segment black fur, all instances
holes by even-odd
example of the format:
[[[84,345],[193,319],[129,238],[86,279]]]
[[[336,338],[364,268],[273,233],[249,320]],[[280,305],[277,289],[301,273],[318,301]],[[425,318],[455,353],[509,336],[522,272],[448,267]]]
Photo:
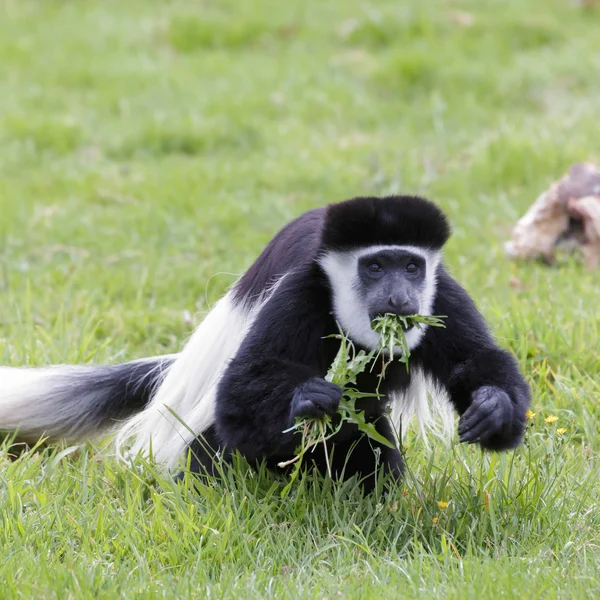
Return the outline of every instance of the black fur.
[[[341,250],[376,245],[411,245],[435,249],[441,248],[450,236],[450,227],[442,211],[434,204],[422,198],[409,196],[392,196],[383,198],[364,197],[330,205],[327,210],[322,241],[323,247],[332,250]]]
[[[321,245],[321,235],[326,213],[325,208],[318,208],[305,213],[291,222],[280,231],[276,235],[266,247],[258,258],[249,268],[237,283],[234,290],[234,300],[250,305],[262,295],[277,278],[293,269],[305,267],[313,262]]]
[[[288,431],[296,417],[335,413],[340,391],[323,379],[338,349],[338,341],[327,336],[337,332],[329,281],[315,260],[321,251],[384,244],[411,244],[433,249],[443,246],[450,232],[442,212],[429,201],[410,197],[391,197],[383,199],[359,198],[305,214],[280,232],[242,279],[236,289],[238,302],[257,297],[278,275],[288,274],[267,302],[218,385],[215,426],[210,430],[210,444],[219,447],[223,455],[235,449],[251,460],[265,459],[270,466],[292,458],[299,439]],[[498,450],[515,447],[521,441],[530,392],[513,357],[496,345],[469,295],[440,267],[433,314],[447,315],[446,328],[429,328],[411,357],[411,365],[419,366],[446,390],[461,419],[459,427],[462,441],[477,442],[485,448]],[[357,473],[366,477],[375,471],[378,455],[385,469],[399,476],[403,470],[400,453],[362,437],[353,426],[344,426],[333,442],[333,470],[344,478]],[[393,438],[385,413],[386,399],[366,398],[360,402],[366,416],[389,439]],[[411,379],[403,364],[391,364],[379,393],[406,389]],[[371,393],[376,389],[376,375],[365,371],[358,379],[359,390]],[[210,451],[198,450],[194,467],[212,472]],[[319,448],[312,457],[316,467],[324,471],[324,456]],[[372,486],[372,477],[364,486]]]
[[[479,442],[485,449],[500,450],[512,448],[520,444],[524,431],[527,411],[530,401],[529,387],[520,373],[516,360],[507,352],[499,348],[488,331],[484,320],[467,292],[440,266],[433,314],[446,315],[445,328],[430,328],[419,346],[411,356],[411,364],[419,364],[447,391],[453,404],[461,418],[459,425],[460,441]],[[476,435],[470,435],[481,421],[486,421],[487,427]]]
[[[90,376],[85,382],[85,392],[90,393],[97,392],[99,398],[103,399],[96,404],[87,407],[87,420],[91,420],[92,414],[97,426],[105,426],[113,422],[123,420],[137,413],[146,407],[157,384],[175,359],[164,357],[157,357],[156,359],[135,361],[127,363],[106,366],[90,367]],[[78,394],[74,390],[73,397]]]

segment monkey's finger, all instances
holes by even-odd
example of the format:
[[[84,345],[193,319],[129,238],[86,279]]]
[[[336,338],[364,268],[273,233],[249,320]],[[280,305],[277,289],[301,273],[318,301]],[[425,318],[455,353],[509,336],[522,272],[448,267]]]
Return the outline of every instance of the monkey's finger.
[[[307,398],[314,398],[334,400],[338,400],[338,402],[342,395],[341,390],[326,390],[320,389],[312,390],[308,389],[310,390],[306,390],[305,394]]]
[[[498,419],[493,414],[479,423],[471,429],[463,433],[459,439],[460,443],[479,443],[486,440],[493,435],[498,432],[500,428]]]
[[[465,442],[472,443],[486,439],[498,431],[502,426],[502,410],[496,410],[489,414],[468,429],[463,431],[460,438],[460,442]]]
[[[332,397],[326,394],[317,393],[312,395],[306,400],[312,402],[323,409],[327,411],[332,410],[336,410],[339,403],[339,396]]]
[[[319,393],[334,396],[336,395],[341,396],[342,391],[339,386],[330,382],[320,379],[313,379],[306,383],[304,387],[306,392],[315,393]]]
[[[331,382],[325,381],[324,389],[326,389],[333,393],[340,393],[342,392],[342,388],[336,384]]]
[[[494,400],[490,399],[486,399],[479,402],[474,402],[462,416],[459,423],[458,433],[461,434],[471,428],[478,422],[494,412],[498,407],[498,403]]]
[[[294,416],[299,417],[311,417],[318,418],[323,417],[324,411],[321,407],[309,400],[302,400],[295,405]]]

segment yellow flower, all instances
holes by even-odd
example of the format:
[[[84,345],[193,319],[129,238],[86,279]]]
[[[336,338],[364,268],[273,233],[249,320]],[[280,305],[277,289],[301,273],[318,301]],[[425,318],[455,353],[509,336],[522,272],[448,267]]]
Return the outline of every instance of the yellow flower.
[[[437,501],[438,507],[442,510],[443,510],[448,506],[448,502],[439,500],[441,501]]]
[[[567,430],[567,429],[563,427],[564,428],[558,428],[556,431],[557,434],[559,435],[563,435]]]
[[[531,419],[537,414],[529,410],[525,413],[526,418],[529,419]]]
[[[438,517],[434,517],[433,519],[433,523],[434,525],[437,524],[438,520]]]
[[[557,421],[558,419],[558,417],[554,415],[550,415],[544,419],[545,422],[551,424]]]

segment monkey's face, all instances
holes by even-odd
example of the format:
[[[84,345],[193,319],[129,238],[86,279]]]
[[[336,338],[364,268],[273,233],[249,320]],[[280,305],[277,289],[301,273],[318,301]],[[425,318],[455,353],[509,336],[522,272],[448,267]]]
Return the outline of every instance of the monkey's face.
[[[439,251],[420,247],[383,245],[359,248],[354,250],[325,252],[318,260],[328,278],[331,286],[334,316],[345,332],[354,342],[372,350],[379,347],[379,334],[372,330],[371,323],[375,317],[387,313],[402,315],[430,315],[436,291],[436,272],[441,256]],[[407,334],[407,341],[411,350],[417,346],[425,329],[412,328]]]
[[[362,297],[370,320],[387,313],[407,316],[418,314],[421,308],[421,302],[426,280],[427,265],[424,257],[402,249],[390,249],[381,250],[359,257],[357,263],[358,276],[357,281],[357,290]]]

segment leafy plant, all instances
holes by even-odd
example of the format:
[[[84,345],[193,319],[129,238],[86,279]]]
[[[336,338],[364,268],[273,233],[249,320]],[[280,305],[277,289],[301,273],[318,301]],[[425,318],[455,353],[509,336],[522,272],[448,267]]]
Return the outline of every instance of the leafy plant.
[[[375,319],[372,323],[372,329],[381,335],[379,348],[366,352],[362,350],[357,351],[353,343],[342,331],[333,337],[340,339],[340,348],[324,379],[341,387],[343,391],[336,418],[326,415],[321,418],[299,418],[293,427],[286,431],[299,431],[302,435],[301,443],[296,450],[296,454],[291,460],[278,463],[281,468],[295,464],[289,480],[281,495],[286,495],[293,483],[299,475],[305,456],[322,444],[327,467],[328,475],[332,477],[327,441],[338,433],[345,424],[352,424],[371,439],[385,446],[394,447],[393,443],[378,432],[374,424],[366,420],[364,412],[355,405],[362,398],[382,396],[377,392],[373,393],[360,392],[356,387],[357,377],[371,364],[373,369],[380,358],[382,367],[378,377],[377,391],[384,378],[387,366],[397,357],[399,361],[406,364],[407,370],[410,351],[406,337],[406,331],[412,327],[421,328],[425,325],[444,327],[443,317],[426,316],[422,315],[403,316],[391,314],[386,314]]]
[[[381,338],[381,347],[388,351],[390,359],[388,363],[394,360],[394,352],[396,347],[399,347],[401,351],[399,361],[405,364],[408,371],[408,363],[410,356],[410,349],[406,338],[405,331],[412,327],[422,329],[424,325],[436,327],[445,327],[442,316],[415,315],[407,316],[395,315],[390,313],[377,317],[372,321],[372,329],[380,334]]]

